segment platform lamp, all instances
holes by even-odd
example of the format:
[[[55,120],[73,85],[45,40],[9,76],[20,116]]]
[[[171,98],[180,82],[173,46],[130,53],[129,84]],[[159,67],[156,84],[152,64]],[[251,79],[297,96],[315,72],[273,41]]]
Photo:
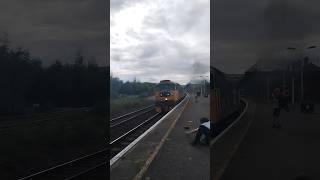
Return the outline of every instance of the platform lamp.
[[[300,71],[301,91],[300,101],[302,102],[304,98],[304,69],[303,71],[304,65],[304,60],[308,58],[308,57],[303,58],[305,59],[301,59],[301,69]],[[314,45],[312,46],[310,46],[304,49],[312,49],[318,47]],[[289,47],[286,49],[291,50],[297,50],[297,48],[293,47]],[[292,92],[294,92],[294,84],[292,86],[292,89],[293,87]],[[292,77],[292,84],[293,82],[294,83],[294,77]],[[294,98],[292,101],[294,102]],[[304,50],[303,48],[302,50]],[[294,97],[294,94],[293,95]]]
[[[201,92],[204,95],[205,94],[205,89],[206,89],[206,79],[205,78],[209,77],[209,76],[200,76],[201,77],[204,78],[203,85],[205,86],[203,87],[203,91]],[[202,86],[201,87],[202,87]],[[201,88],[202,89],[202,88]]]

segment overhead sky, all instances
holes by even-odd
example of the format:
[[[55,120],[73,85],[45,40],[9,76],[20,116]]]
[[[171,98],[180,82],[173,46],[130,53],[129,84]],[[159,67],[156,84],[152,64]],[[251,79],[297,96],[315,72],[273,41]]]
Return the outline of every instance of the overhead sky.
[[[110,67],[112,75],[118,77],[123,80],[132,80],[135,78],[140,81],[147,82],[159,82],[160,80],[167,79],[183,84],[188,82],[193,79],[201,79],[202,77],[209,76],[210,56],[210,0],[131,0],[111,0],[110,7]]]
[[[285,62],[300,59],[305,56],[309,56],[312,61],[319,65],[320,39],[320,1],[316,0],[310,0],[306,1],[298,0],[228,0],[217,0],[212,3],[213,21],[212,32],[211,36],[214,36],[213,47],[211,51],[211,65],[227,73],[242,73],[259,60],[263,64],[267,66],[271,65],[276,66]],[[317,44],[318,48],[306,50],[306,47]],[[287,50],[287,47],[294,47],[301,50],[292,51]]]
[[[106,56],[107,28],[106,23],[107,13],[107,1],[103,0],[0,0],[0,33],[4,32],[8,33],[11,46],[16,47],[20,46],[29,50],[32,56],[41,58],[45,66],[59,59],[64,62],[72,62],[77,51],[82,51],[83,54],[91,59],[94,57],[96,62],[101,65],[106,65]]]

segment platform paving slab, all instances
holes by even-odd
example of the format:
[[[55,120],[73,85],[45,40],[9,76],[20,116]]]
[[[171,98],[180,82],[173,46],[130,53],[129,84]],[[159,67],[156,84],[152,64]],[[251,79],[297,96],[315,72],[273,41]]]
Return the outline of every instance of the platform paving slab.
[[[221,180],[232,180],[236,179],[257,180],[290,180],[300,174],[304,174],[314,179],[320,179],[320,175],[319,166],[320,158],[319,154],[320,150],[320,114],[317,112],[313,114],[301,114],[298,107],[293,108],[296,111],[286,112],[281,112],[280,118],[283,118],[283,128],[279,129],[272,128],[272,107],[270,104],[258,103],[256,109],[253,121],[232,159],[225,170]]]
[[[198,98],[198,102],[196,102],[193,96],[189,104],[183,112],[180,118],[177,122],[174,128],[168,137],[157,155],[144,175],[142,179],[151,180],[205,180],[210,179],[210,154],[209,147],[204,145],[192,146],[189,144],[192,142],[194,135],[187,135],[185,132],[193,128],[197,128],[200,122],[199,121],[201,117],[205,117],[209,118],[210,110],[210,103],[209,101],[210,97],[206,98],[202,97]]]

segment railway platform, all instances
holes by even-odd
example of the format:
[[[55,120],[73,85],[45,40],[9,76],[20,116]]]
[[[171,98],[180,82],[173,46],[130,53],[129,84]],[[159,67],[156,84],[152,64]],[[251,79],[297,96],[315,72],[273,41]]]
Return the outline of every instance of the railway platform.
[[[209,120],[210,108],[210,103],[209,101],[210,97],[205,98],[200,96],[197,103],[194,98],[192,98],[189,105],[182,114],[179,120],[164,144],[146,172],[143,179],[158,180],[164,180],[162,179],[171,180],[205,180],[210,179],[210,154],[209,147],[204,145],[192,146],[190,144],[193,139],[193,135],[184,133],[189,129],[198,128],[200,122],[199,121],[201,117],[207,117]]]
[[[237,125],[230,133],[226,133],[213,147],[213,157],[214,161],[213,165],[214,179],[226,180],[241,179],[278,180],[293,180],[296,176],[303,175],[310,177],[312,179],[320,179],[319,165],[320,159],[319,153],[320,151],[320,113],[316,112],[312,114],[301,114],[298,105],[292,106],[290,112],[281,112],[280,118],[284,121],[282,129],[272,128],[272,107],[270,104],[249,102],[249,106],[248,111],[244,117],[242,122]],[[225,163],[221,163],[223,158]]]
[[[192,135],[184,133],[199,126],[199,119],[202,117],[209,117],[210,97],[205,98],[203,97],[198,98],[197,103],[192,95],[187,98],[188,100],[163,122],[158,125],[148,136],[143,139],[127,154],[111,167],[110,172],[110,179],[113,180],[118,179],[122,180],[129,179],[148,179],[152,180],[163,179],[169,180],[186,179],[209,179],[210,173],[210,154],[209,147],[200,145],[195,147],[190,145],[190,143],[193,139]]]

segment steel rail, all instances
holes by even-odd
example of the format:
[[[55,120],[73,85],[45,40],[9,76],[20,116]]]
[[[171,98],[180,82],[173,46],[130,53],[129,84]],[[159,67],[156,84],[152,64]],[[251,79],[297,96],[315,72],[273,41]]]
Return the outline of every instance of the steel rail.
[[[122,157],[139,142],[161,123],[163,121],[172,114],[175,110],[176,109],[187,100],[189,99],[185,97],[189,97],[189,95],[186,95],[175,107],[162,117],[138,137],[132,142],[123,149],[110,159],[109,163],[110,165],[110,167],[115,163]],[[118,137],[117,139],[113,141],[109,144],[111,145],[117,142],[115,141],[118,139],[119,142],[119,138]],[[158,113],[157,115],[161,114],[162,113]]]
[[[59,168],[65,167],[65,166],[73,164],[71,163],[76,163],[82,160],[93,157],[94,156],[102,153],[106,153],[108,150],[108,148],[104,148],[104,149],[98,151],[81,157],[75,159],[58,165],[41,171],[27,176],[19,179],[17,180],[24,180],[36,177],[36,176],[45,175],[43,174],[48,173],[58,169]]]
[[[53,115],[48,115],[50,116],[48,117],[37,118],[36,120],[32,120],[25,122],[21,122],[13,123],[5,125],[0,126],[0,130],[2,130],[12,128],[23,126],[26,126],[39,123],[53,121],[53,120],[57,120],[59,118],[67,116],[65,115],[56,115],[52,117],[49,117]],[[84,110],[88,110],[88,108],[83,108],[75,110],[63,111],[56,112],[53,114],[68,112],[80,111]]]
[[[72,176],[64,179],[65,180],[71,180],[77,178],[86,174],[96,169],[101,167],[102,166],[106,166],[107,164],[107,162],[102,162],[104,163],[101,163],[93,167],[87,169],[81,172],[79,172],[79,173]],[[107,175],[107,172],[106,173]]]
[[[145,107],[132,112],[125,114],[115,118],[111,119],[110,122],[116,121],[117,120],[131,115],[141,111],[145,110],[154,106],[155,105],[152,105]]]
[[[110,145],[112,145],[117,142],[119,141],[130,134],[131,133],[139,128],[146,123],[150,121],[162,113],[158,113],[149,118],[145,121],[133,128],[129,131],[125,133],[116,139],[111,142]]]
[[[120,125],[131,120],[136,118],[149,112],[153,111],[153,109],[149,109],[151,110],[144,111],[129,118],[124,120],[125,121],[123,121],[110,125],[110,128],[112,128]]]

